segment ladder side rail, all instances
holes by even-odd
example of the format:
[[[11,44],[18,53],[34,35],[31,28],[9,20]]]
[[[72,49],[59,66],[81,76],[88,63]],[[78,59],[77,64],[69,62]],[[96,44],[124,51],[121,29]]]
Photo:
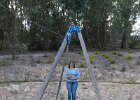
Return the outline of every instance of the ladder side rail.
[[[66,51],[63,63],[63,65],[60,78],[58,87],[57,91],[56,100],[58,99],[58,96],[60,91],[62,79],[64,71],[66,60],[67,62],[67,58],[69,50],[69,45],[67,45]]]
[[[41,100],[42,97],[47,87],[50,80],[57,65],[59,61],[61,56],[62,56],[62,52],[63,53],[66,46],[66,35],[59,49],[59,51],[58,51],[56,56],[54,60],[48,73],[45,77],[44,82],[41,87],[41,88],[38,93],[36,99],[37,100]]]
[[[96,82],[96,79],[94,71],[92,69],[91,63],[90,62],[89,55],[88,55],[86,47],[84,42],[83,37],[81,33],[82,32],[79,32],[77,33],[79,38],[82,49],[85,57],[87,67],[89,71],[91,80],[94,88],[95,88],[95,90],[97,97],[98,100],[102,100],[101,97],[99,89]]]

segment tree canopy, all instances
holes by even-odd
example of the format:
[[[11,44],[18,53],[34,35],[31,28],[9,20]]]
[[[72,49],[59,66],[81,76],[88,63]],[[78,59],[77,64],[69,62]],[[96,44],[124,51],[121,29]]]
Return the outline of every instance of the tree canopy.
[[[140,16],[140,0],[81,0],[26,0],[0,0],[0,14],[1,12],[0,19],[0,50],[4,49],[8,49],[10,48],[15,49],[16,45],[20,45],[23,44],[27,46],[28,50],[57,50],[65,35],[71,22],[77,21],[81,25],[82,29],[83,36],[87,46],[92,49],[92,48],[97,49],[103,50],[114,49],[122,48],[123,49],[131,47],[134,39],[131,35],[133,26],[136,22],[136,21]],[[73,45],[77,45],[78,39],[74,37],[73,41]]]

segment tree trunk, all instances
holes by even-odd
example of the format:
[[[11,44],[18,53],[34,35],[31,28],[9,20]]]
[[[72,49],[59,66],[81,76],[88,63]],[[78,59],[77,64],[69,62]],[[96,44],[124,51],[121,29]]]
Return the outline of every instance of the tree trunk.
[[[16,45],[15,47],[16,41],[16,30],[15,32],[16,28],[16,22],[15,24],[16,19],[16,15],[14,13],[13,16],[14,14],[13,19],[13,25],[12,38],[12,59],[15,60],[16,58]]]
[[[123,33],[121,45],[121,49],[126,49],[126,42],[127,38],[126,40],[126,35],[127,34]]]
[[[16,12],[13,7],[11,9],[12,9],[11,16],[10,17],[11,17],[11,22],[10,23],[11,23],[11,26],[10,27],[12,28],[10,29],[11,37],[10,37],[11,39],[10,39],[10,44],[11,44],[11,53],[12,53],[12,58],[14,60],[16,59]],[[14,13],[13,12],[14,12]],[[9,21],[10,21],[10,20]]]

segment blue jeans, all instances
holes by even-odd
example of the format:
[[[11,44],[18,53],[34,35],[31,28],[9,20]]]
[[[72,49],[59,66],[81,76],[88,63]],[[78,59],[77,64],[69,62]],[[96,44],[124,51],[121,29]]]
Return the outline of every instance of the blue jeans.
[[[66,84],[68,91],[68,100],[76,100],[76,92],[78,85],[78,81],[74,82],[69,82],[68,80]]]

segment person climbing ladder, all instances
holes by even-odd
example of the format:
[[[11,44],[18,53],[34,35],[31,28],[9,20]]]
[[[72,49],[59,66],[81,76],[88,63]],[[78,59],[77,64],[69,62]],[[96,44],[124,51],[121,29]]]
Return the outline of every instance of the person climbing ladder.
[[[76,91],[78,87],[78,80],[80,77],[80,73],[78,69],[79,68],[75,68],[75,64],[74,61],[70,61],[69,65],[68,66],[65,70],[64,77],[66,80],[66,85],[68,92],[68,100],[76,100]]]

